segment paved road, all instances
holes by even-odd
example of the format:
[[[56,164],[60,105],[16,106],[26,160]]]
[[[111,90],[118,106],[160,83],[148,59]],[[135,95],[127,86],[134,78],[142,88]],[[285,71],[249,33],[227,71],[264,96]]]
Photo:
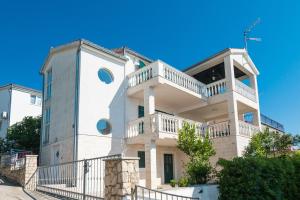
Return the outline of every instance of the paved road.
[[[41,193],[29,191],[24,191],[22,187],[15,184],[0,176],[0,200],[57,200],[57,198],[51,197]]]

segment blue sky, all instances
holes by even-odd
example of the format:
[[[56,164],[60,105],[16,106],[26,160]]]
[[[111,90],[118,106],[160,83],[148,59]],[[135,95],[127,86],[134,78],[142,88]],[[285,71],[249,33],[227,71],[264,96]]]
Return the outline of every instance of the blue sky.
[[[56,1],[27,1],[3,0],[0,6],[0,57],[1,61],[0,86],[11,82],[39,89],[41,89],[41,78],[38,72],[47,54],[50,47],[65,43],[80,38],[84,38],[108,48],[113,48],[125,45],[153,59],[159,58],[176,67],[182,69],[215,53],[227,47],[243,47],[242,33],[244,29],[260,16],[262,22],[254,29],[253,36],[262,37],[263,41],[259,43],[253,42],[249,44],[250,55],[260,71],[259,84],[261,112],[283,123],[288,131],[294,133],[300,133],[300,81],[300,30],[300,1],[264,1],[246,0],[232,1],[228,0],[220,1],[174,1],[133,1],[129,0],[117,1]]]

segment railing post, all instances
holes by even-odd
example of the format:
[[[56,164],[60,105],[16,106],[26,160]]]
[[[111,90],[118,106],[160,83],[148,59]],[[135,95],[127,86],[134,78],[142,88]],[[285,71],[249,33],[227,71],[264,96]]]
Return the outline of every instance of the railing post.
[[[88,170],[88,166],[89,168],[87,160],[84,160],[84,167],[83,165],[84,169],[83,184],[83,200],[87,199],[86,198],[86,184],[87,186],[86,181]]]

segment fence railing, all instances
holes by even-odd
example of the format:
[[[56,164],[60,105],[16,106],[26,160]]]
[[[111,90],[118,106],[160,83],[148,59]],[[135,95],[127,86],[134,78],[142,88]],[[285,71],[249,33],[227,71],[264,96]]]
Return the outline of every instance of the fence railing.
[[[172,194],[156,190],[145,188],[147,187],[138,186],[136,185],[134,189],[132,191],[131,199],[134,200],[199,200],[199,198],[195,197],[191,197],[180,195]]]
[[[26,185],[26,188],[31,189],[33,188],[40,191],[60,196],[65,198],[82,199],[84,200],[89,199],[104,199],[104,186],[105,168],[105,164],[104,160],[112,158],[119,158],[122,156],[118,154],[119,155],[111,155],[107,156],[64,163],[55,165],[38,167],[35,174],[31,178]]]

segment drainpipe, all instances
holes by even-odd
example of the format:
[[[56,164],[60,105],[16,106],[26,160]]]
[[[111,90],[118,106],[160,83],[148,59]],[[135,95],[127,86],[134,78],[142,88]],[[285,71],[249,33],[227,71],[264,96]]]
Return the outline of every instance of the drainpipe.
[[[41,152],[42,154],[43,140],[43,134],[44,118],[44,96],[45,78],[44,73],[41,75],[43,76],[42,81],[43,81],[42,88],[42,106],[41,121],[40,136],[40,144],[39,155],[42,155]],[[41,165],[41,156],[38,159],[39,165]]]
[[[79,45],[76,54],[76,63],[75,82],[75,96],[74,115],[74,121],[73,126],[74,132],[73,151],[73,161],[77,160],[78,158],[78,121],[79,115],[78,117],[79,109],[79,95],[80,77],[80,56],[82,40],[79,40]]]

